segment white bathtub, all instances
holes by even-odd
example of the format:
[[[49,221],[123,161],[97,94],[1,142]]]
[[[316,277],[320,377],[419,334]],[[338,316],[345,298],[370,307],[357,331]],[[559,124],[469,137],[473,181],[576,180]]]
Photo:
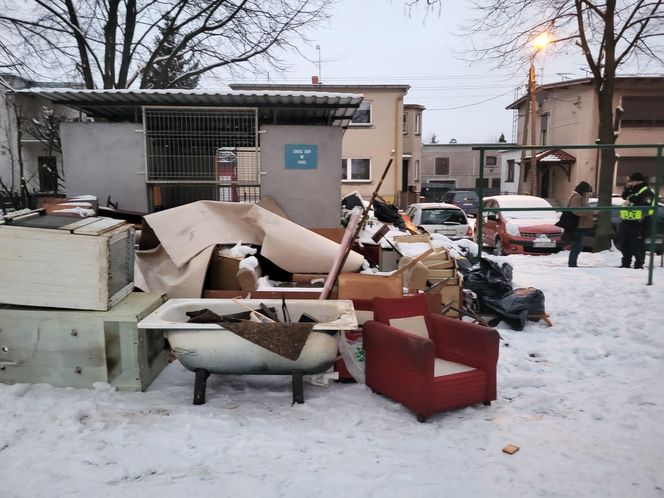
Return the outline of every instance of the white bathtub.
[[[292,321],[296,321],[303,312],[317,319],[319,323],[315,324],[298,359],[290,360],[250,342],[216,324],[188,323],[186,312],[207,309],[221,315],[242,312],[247,310],[230,299],[171,299],[137,324],[140,329],[161,329],[168,339],[174,354],[183,365],[191,371],[204,370],[210,373],[227,374],[290,374],[296,370],[308,374],[320,373],[329,368],[337,357],[339,331],[356,329],[358,327],[352,301],[318,300],[285,300]],[[260,303],[276,309],[279,319],[283,320],[282,301],[277,299],[249,300],[237,300],[254,309],[258,309]]]

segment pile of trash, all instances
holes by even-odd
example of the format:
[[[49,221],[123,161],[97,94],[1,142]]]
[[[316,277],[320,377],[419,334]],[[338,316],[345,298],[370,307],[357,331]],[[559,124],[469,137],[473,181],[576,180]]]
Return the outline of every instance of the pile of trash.
[[[529,315],[543,315],[545,311],[545,298],[542,291],[531,287],[514,289],[512,285],[513,267],[506,262],[501,265],[489,259],[481,258],[478,267],[465,271],[463,282],[464,289],[472,291],[478,300],[480,313],[484,312],[494,314],[500,319],[504,321],[513,329],[518,331],[523,330]]]

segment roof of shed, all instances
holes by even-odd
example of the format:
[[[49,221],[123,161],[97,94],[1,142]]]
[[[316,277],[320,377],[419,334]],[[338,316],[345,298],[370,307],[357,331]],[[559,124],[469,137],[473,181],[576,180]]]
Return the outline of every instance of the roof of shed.
[[[226,107],[259,108],[259,121],[263,124],[314,124],[346,127],[363,98],[360,94],[321,92],[256,91],[198,90],[174,89],[88,89],[62,88],[31,88],[17,91],[23,95],[33,95],[45,98],[56,104],[64,105],[81,111],[90,116],[106,119],[110,121],[138,121],[143,106],[192,107]]]

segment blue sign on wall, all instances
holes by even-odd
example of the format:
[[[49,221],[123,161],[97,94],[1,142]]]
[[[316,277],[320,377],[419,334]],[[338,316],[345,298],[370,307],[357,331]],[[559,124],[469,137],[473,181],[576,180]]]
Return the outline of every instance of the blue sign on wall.
[[[285,144],[285,169],[317,169],[317,145],[313,144]]]

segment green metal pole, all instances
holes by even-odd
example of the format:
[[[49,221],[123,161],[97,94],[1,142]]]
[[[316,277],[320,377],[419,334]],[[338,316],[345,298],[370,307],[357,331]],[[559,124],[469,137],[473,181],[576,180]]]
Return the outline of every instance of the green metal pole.
[[[650,245],[649,249],[650,253],[648,276],[648,281],[647,285],[652,285],[654,266],[654,256],[656,244],[658,219],[660,180],[661,176],[664,172],[664,159],[662,155],[663,147],[660,145],[657,149],[657,154],[655,164],[655,201],[654,212],[651,218],[650,237]],[[664,241],[663,241],[661,250],[664,250]]]
[[[483,245],[483,199],[484,189],[483,185],[484,175],[484,170],[485,150],[480,148],[479,177],[480,175],[478,196],[479,196],[478,216],[476,220],[478,251],[478,257],[481,257]]]

